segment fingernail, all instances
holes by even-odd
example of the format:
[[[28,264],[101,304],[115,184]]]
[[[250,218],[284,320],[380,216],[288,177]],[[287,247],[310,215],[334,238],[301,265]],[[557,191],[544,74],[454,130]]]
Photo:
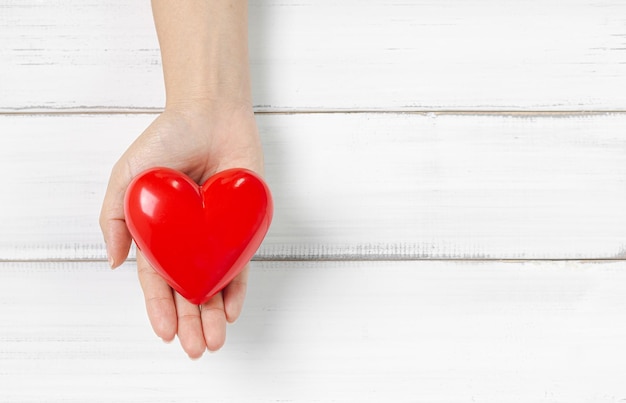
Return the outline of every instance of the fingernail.
[[[109,265],[112,270],[114,267],[115,262],[109,250],[108,244],[107,246],[107,256]]]

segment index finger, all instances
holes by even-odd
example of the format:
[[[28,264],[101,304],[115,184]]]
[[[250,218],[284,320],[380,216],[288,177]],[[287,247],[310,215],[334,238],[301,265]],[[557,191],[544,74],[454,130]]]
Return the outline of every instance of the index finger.
[[[124,207],[124,197],[126,189],[132,178],[129,167],[122,159],[113,166],[100,213],[99,221],[106,245],[107,252],[107,256],[111,269],[119,266],[127,257],[130,247],[132,239],[125,222]]]

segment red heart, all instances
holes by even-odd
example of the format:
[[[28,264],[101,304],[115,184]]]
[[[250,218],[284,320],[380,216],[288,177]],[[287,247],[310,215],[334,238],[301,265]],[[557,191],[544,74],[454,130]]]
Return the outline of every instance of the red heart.
[[[125,198],[126,224],[137,246],[147,260],[171,287],[192,303],[199,305],[205,302],[221,290],[241,271],[257,250],[269,228],[273,211],[273,204],[270,192],[263,180],[251,171],[243,169],[231,169],[218,173],[199,186],[188,177],[177,171],[167,168],[155,168],[144,172],[135,178],[128,187]]]

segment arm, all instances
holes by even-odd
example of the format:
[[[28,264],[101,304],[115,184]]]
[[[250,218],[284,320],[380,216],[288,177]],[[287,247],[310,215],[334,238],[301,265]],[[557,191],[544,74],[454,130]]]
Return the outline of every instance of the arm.
[[[188,0],[184,1],[152,0],[154,18],[161,50],[168,107],[182,103],[196,102],[207,103],[224,101],[251,104],[248,58],[247,31],[247,0]]]
[[[134,176],[146,169],[156,166],[167,166],[183,172],[200,184],[216,172],[233,167],[247,168],[262,174],[263,157],[251,103],[247,45],[247,4],[245,0],[187,0],[179,2],[164,0],[153,0],[153,12],[161,49],[166,91],[166,105],[164,111],[135,141],[113,167],[102,208],[100,222],[107,247],[107,253],[111,267],[117,267],[125,260],[132,242],[124,221],[123,201],[126,188]],[[226,323],[235,321],[241,311],[245,294],[248,270],[247,268],[220,293],[200,307],[191,304],[171,289],[138,252],[137,265],[139,278],[145,297],[147,313],[155,333],[165,341],[171,341],[177,334],[183,348],[191,358],[198,358],[206,349],[217,350],[224,344]]]

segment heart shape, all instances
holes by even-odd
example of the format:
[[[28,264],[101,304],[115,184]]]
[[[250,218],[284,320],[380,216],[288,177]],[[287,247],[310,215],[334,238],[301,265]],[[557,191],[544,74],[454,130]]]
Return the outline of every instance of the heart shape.
[[[273,203],[269,189],[263,180],[252,171],[236,168],[217,173],[200,186],[184,174],[169,168],[153,168],[142,173],[133,179],[126,192],[124,207],[127,226],[138,248],[153,267],[179,294],[196,305],[202,304],[220,291],[240,272],[258,249],[270,226],[273,210]]]

